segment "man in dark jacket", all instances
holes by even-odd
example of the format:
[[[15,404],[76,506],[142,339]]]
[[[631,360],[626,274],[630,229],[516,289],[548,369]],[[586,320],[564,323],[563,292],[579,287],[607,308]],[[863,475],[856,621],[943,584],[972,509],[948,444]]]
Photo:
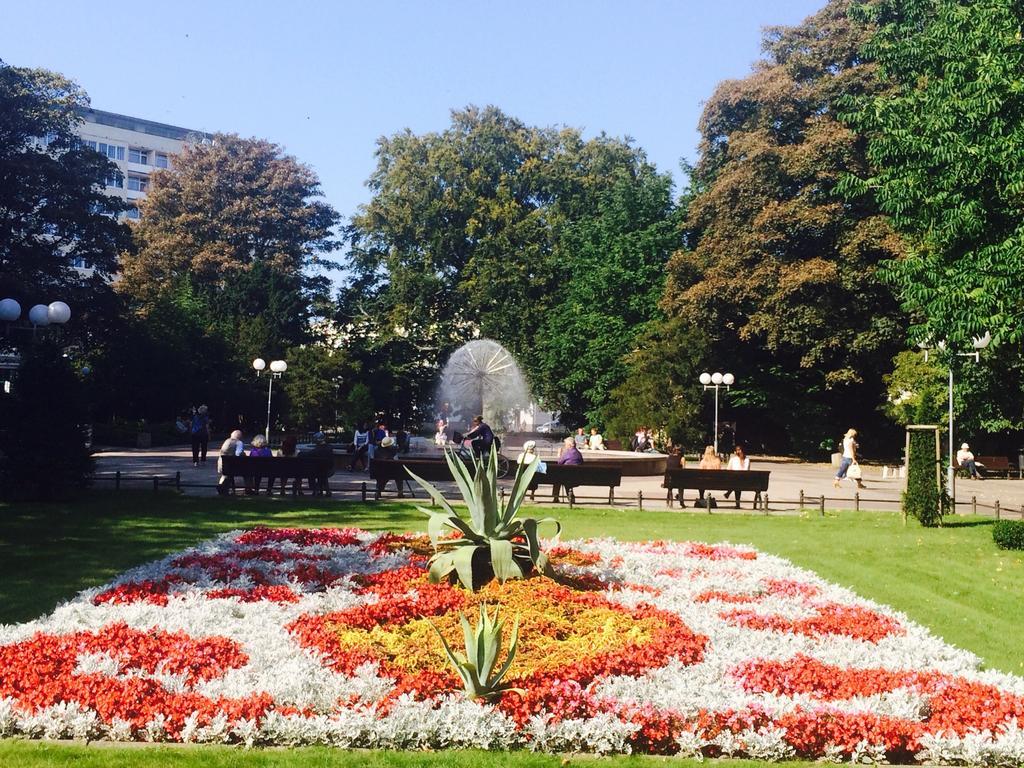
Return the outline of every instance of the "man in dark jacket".
[[[465,434],[464,438],[471,441],[472,449],[475,455],[480,456],[489,454],[495,438],[493,431],[483,420],[483,415],[476,415],[472,421],[472,428],[469,432]]]

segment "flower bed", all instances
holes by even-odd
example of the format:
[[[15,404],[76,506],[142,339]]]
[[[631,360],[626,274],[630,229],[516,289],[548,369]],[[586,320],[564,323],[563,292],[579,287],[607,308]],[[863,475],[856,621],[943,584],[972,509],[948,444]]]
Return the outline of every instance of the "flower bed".
[[[631,544],[605,540],[568,543],[550,551],[556,575],[490,585],[477,593],[426,580],[425,564],[431,550],[424,538],[352,530],[255,530],[229,535],[130,571],[113,583],[87,591],[39,621],[0,628],[0,736],[23,734],[30,737],[412,748],[480,747],[564,751],[678,753],[780,759],[788,757],[1009,764],[1024,763],[1024,679],[979,670],[976,657],[946,644],[900,615],[776,558],[739,546],[659,542]],[[520,617],[519,648],[507,677],[515,688],[490,704],[468,701],[433,629],[460,647],[459,611],[473,616],[481,602],[501,604],[504,615]]]

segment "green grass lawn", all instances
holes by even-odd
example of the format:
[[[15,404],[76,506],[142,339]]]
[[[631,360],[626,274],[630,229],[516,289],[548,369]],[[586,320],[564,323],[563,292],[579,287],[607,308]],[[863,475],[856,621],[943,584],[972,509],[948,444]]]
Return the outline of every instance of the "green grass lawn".
[[[745,543],[784,557],[862,595],[898,609],[954,645],[973,651],[994,669],[1024,674],[1024,653],[1018,636],[1024,617],[1024,553],[999,551],[991,540],[991,520],[961,516],[942,529],[924,529],[912,522],[905,528],[896,514],[863,512],[801,517],[739,516],[587,507],[541,511],[562,521],[565,538],[609,536],[625,539],[686,539]],[[425,518],[409,504],[304,503],[287,500],[196,498],[124,492],[95,494],[75,506],[0,505],[0,622],[18,622],[39,616],[85,587],[101,584],[128,568],[226,531],[261,524],[280,526],[357,526],[372,530],[423,530]],[[264,751],[243,755],[236,750],[59,747],[21,742],[0,742],[0,765],[220,765],[273,766],[298,763],[316,766],[375,765],[414,766],[430,764],[516,766],[556,766],[557,758],[529,755],[471,755],[434,757],[402,753],[341,753],[329,750]]]

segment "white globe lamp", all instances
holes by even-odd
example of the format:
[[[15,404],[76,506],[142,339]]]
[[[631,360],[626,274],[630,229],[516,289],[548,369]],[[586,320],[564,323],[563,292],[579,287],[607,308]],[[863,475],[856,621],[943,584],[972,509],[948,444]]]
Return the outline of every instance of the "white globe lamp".
[[[731,386],[735,381],[734,375],[730,373],[723,374],[723,383],[728,386]]]
[[[706,386],[710,384],[712,380],[711,374],[705,372],[699,375],[699,379],[700,383]]]
[[[986,331],[984,335],[980,337],[974,337],[972,341],[974,348],[977,350],[985,349],[991,342],[991,335],[989,331]]]
[[[280,360],[276,360],[271,362],[270,367],[271,371],[279,374],[285,372],[287,368],[287,364],[286,361]]]
[[[15,300],[10,298],[6,298],[0,301],[0,322],[14,322],[21,316],[21,305]]]
[[[48,326],[50,324],[49,309],[47,305],[38,304],[32,307],[29,311],[29,320],[32,325],[40,327]]]
[[[265,360],[261,358],[257,358],[253,361],[252,366],[257,372],[261,372],[265,369],[267,364]]]
[[[64,301],[56,301],[49,304],[47,308],[49,321],[54,324],[62,325],[68,322],[71,317],[71,309]]]
[[[711,377],[713,384],[717,385],[721,385],[723,381],[723,375],[719,372],[714,372]]]

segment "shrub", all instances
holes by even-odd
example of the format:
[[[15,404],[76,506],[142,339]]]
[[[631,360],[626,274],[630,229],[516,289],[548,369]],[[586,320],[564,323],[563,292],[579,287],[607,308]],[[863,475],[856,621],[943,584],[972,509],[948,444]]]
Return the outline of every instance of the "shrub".
[[[907,470],[907,486],[902,499],[905,513],[918,519],[923,526],[930,527],[942,524],[942,516],[948,511],[949,503],[948,496],[941,484],[941,477],[936,478],[935,433],[930,430],[910,430],[910,453]]]
[[[1003,549],[1024,550],[1024,521],[1012,521],[1002,520],[995,523],[992,530],[993,538],[998,547]]]

